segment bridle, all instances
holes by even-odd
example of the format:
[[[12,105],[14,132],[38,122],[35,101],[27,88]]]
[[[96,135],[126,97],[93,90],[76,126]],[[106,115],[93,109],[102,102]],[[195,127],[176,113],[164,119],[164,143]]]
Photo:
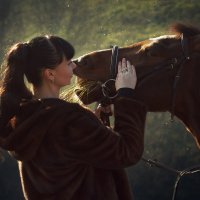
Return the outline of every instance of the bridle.
[[[181,56],[175,57],[168,59],[161,63],[157,65],[149,72],[140,77],[138,77],[138,84],[137,86],[141,84],[147,78],[150,76],[155,74],[155,72],[169,68],[173,69],[178,66],[177,72],[173,83],[172,91],[171,106],[171,111],[170,109],[171,115],[171,119],[173,122],[174,116],[175,105],[177,86],[178,82],[180,78],[181,73],[184,67],[184,64],[189,60],[190,60],[188,45],[188,39],[184,36],[183,32],[180,37],[181,49],[182,49]],[[112,49],[111,61],[110,70],[110,79],[109,79],[102,84],[102,92],[104,97],[101,101],[101,103],[106,105],[110,104],[108,102],[113,100],[113,99],[117,97],[117,93],[114,95],[110,96],[107,91],[111,91],[107,85],[111,82],[115,82],[116,77],[117,73],[118,53],[118,46],[113,46]]]

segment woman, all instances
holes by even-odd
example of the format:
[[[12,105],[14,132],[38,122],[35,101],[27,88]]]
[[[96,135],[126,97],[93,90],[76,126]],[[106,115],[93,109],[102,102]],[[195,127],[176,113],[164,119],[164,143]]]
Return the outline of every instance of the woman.
[[[6,73],[3,82],[3,90],[1,97],[0,146],[9,151],[18,160],[24,195],[26,199],[31,200],[126,200],[131,200],[131,194],[124,168],[134,164],[138,162],[143,152],[144,128],[146,113],[146,107],[141,103],[135,101],[133,93],[137,79],[134,66],[124,59],[118,65],[118,74],[116,80],[116,88],[118,95],[114,102],[115,116],[115,123],[114,130],[105,127],[97,117],[90,111],[77,104],[63,101],[59,97],[60,88],[69,84],[76,66],[71,60],[74,55],[74,49],[68,42],[61,38],[54,36],[45,36],[43,37],[37,37],[26,43],[19,43],[14,45],[7,54],[6,61]],[[28,90],[24,83],[24,74],[33,87],[33,94]],[[98,114],[102,108],[99,108],[96,113]]]

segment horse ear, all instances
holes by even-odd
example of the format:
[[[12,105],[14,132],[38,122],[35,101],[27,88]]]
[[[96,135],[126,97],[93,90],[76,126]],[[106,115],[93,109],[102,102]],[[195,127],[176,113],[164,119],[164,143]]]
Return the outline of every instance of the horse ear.
[[[193,51],[199,51],[200,53],[200,35],[195,35],[197,36],[193,36],[190,41],[190,46],[192,50]]]

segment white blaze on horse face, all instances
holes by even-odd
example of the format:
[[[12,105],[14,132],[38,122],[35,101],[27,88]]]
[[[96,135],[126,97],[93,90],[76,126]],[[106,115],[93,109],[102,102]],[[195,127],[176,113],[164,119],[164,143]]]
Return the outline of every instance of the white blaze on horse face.
[[[87,56],[92,56],[94,54],[102,52],[108,51],[111,49],[102,49],[104,50],[99,50],[93,51],[89,53],[83,55],[77,58],[78,62],[80,63],[82,59],[83,59]]]
[[[178,36],[174,35],[164,35],[162,36],[161,36],[153,38],[149,38],[149,42],[145,44],[141,47],[140,52],[142,49],[142,51],[149,47],[154,46],[152,45],[159,42],[159,40],[166,39],[175,38]]]
[[[157,41],[162,39],[175,38],[178,36],[174,35],[164,35],[162,36],[161,36],[153,38],[149,38],[149,40],[153,41]]]
[[[78,59],[78,63],[80,63],[84,56],[79,56],[81,57],[78,57],[77,61]]]

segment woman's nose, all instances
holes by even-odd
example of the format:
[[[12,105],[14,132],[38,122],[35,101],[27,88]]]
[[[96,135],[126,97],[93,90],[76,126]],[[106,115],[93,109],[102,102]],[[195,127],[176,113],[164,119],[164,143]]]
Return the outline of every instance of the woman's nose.
[[[77,66],[73,60],[72,65],[72,69],[75,69]]]

